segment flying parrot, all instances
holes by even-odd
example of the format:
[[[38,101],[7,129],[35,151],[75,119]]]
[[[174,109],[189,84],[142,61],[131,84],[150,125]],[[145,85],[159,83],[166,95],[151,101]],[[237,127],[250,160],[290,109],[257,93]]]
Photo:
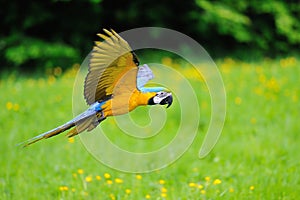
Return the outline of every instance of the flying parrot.
[[[153,105],[157,104],[170,106],[173,100],[172,95],[166,88],[160,87],[144,87],[145,84],[155,77],[147,64],[141,66],[137,57],[127,42],[113,30],[103,29],[103,33],[97,34],[103,41],[96,41],[89,59],[88,69],[88,73],[85,79],[84,88],[84,97],[89,107],[88,109],[71,120],[60,126],[30,139],[23,143],[24,147],[34,143],[40,140],[52,137],[72,128],[67,134],[68,137],[72,137],[84,131],[91,131],[109,116],[113,116],[125,114],[133,110],[138,106]]]

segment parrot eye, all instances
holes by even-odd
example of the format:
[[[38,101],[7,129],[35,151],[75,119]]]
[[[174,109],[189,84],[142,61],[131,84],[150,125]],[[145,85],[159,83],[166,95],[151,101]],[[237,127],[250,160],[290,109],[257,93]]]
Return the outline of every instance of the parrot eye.
[[[156,96],[161,97],[165,95],[165,92],[158,92]]]

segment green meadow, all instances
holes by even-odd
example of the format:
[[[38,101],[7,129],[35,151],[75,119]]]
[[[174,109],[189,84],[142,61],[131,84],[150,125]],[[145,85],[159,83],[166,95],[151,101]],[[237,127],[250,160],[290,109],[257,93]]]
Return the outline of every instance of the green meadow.
[[[300,195],[300,125],[299,121],[300,113],[300,89],[299,85],[300,61],[293,57],[278,59],[265,59],[260,61],[248,63],[228,58],[216,62],[224,82],[227,98],[226,118],[222,134],[217,144],[211,153],[203,159],[198,159],[198,152],[209,124],[210,118],[210,97],[203,81],[197,80],[197,76],[186,76],[193,85],[200,84],[202,89],[197,93],[201,115],[197,136],[188,150],[175,162],[165,168],[146,173],[125,173],[112,169],[97,161],[91,154],[87,152],[79,137],[68,139],[63,134],[37,143],[24,149],[17,144],[38,134],[53,128],[73,118],[72,103],[73,86],[78,66],[76,65],[64,72],[59,68],[49,70],[40,78],[36,76],[22,76],[12,73],[0,79],[1,98],[0,127],[1,132],[0,147],[1,156],[0,165],[0,199],[126,199],[130,200],[141,199],[285,199],[298,199]],[[172,125],[179,123],[180,115],[175,100],[173,105],[166,110],[168,120],[162,134],[170,134],[161,138],[162,143],[170,141],[174,135]],[[107,119],[101,125],[104,129],[111,130],[111,139],[125,148],[126,144],[119,142],[123,139],[122,132],[113,131],[116,125],[112,119]],[[142,123],[144,115],[149,120],[148,114],[143,114],[146,109],[139,109],[132,114]],[[128,141],[129,150],[134,151],[134,141]],[[174,61],[168,59],[169,65],[179,65]]]

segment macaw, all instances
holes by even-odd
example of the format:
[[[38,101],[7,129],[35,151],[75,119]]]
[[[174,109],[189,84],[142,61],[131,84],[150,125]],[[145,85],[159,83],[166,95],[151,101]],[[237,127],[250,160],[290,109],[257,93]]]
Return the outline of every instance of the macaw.
[[[133,110],[138,106],[153,105],[157,104],[170,106],[173,100],[172,95],[166,88],[160,87],[144,87],[145,84],[155,77],[147,64],[141,66],[137,57],[127,42],[113,30],[103,29],[103,34],[96,34],[104,40],[100,42],[96,41],[89,59],[88,69],[88,73],[85,79],[84,88],[84,97],[89,107],[88,109],[71,120],[60,126],[30,139],[23,143],[25,147],[42,139],[46,139],[59,134],[73,127],[66,136],[72,137],[84,131],[91,131],[109,116],[113,116],[125,114]]]

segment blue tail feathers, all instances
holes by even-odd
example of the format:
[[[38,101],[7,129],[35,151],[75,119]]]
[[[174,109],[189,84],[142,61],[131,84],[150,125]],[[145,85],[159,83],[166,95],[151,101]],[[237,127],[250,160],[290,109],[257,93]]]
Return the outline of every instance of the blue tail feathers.
[[[53,136],[57,135],[75,126],[76,126],[75,131],[73,131],[73,135],[69,135],[67,136],[71,137],[75,135],[74,133],[78,134],[79,133],[85,130],[91,130],[91,127],[95,128],[99,123],[105,119],[102,112],[102,105],[106,102],[97,102],[93,104],[92,104],[87,110],[77,116],[73,119],[58,127],[46,132],[36,136],[26,141],[19,144],[17,145],[20,145],[24,147],[26,147],[40,140],[52,137]],[[97,123],[96,124],[94,120],[90,120],[91,118],[95,119],[93,118],[94,116]],[[80,130],[77,130],[77,125]],[[85,126],[81,125],[85,124]]]

